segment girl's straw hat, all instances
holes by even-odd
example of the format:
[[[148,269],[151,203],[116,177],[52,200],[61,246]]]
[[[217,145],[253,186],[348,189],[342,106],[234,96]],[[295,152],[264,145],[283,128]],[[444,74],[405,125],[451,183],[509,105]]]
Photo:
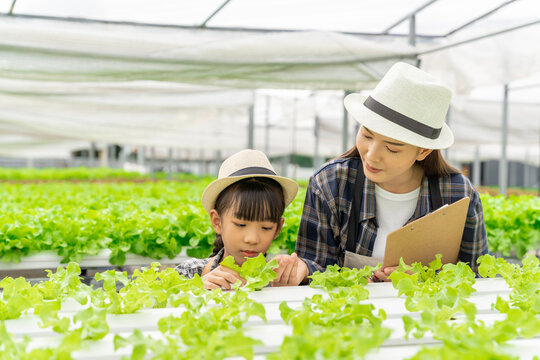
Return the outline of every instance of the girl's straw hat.
[[[273,179],[281,185],[284,194],[285,206],[288,206],[294,199],[298,190],[298,184],[289,178],[278,176],[274,170],[265,154],[263,152],[255,150],[243,150],[226,159],[221,166],[218,175],[218,179],[210,183],[204,190],[201,201],[204,208],[208,213],[215,207],[215,202],[219,194],[230,185],[242,179],[256,177],[264,177]]]
[[[433,76],[409,64],[398,62],[392,66],[368,97],[357,93],[350,94],[344,98],[344,106],[354,119],[373,132],[416,146],[429,149],[443,149],[452,145],[454,141],[453,135],[450,129],[445,123],[445,117],[449,107],[451,95],[450,89],[441,83]]]

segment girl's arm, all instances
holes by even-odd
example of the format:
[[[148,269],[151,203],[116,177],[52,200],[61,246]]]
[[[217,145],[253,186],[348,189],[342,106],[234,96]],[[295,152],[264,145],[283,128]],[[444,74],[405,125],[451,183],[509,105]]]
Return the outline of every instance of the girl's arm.
[[[231,289],[231,285],[235,284],[239,279],[244,286],[246,282],[236,271],[221,265],[214,269],[215,270],[210,271],[211,262],[209,262],[202,272],[202,278],[205,289],[209,290],[221,288],[224,289]]]
[[[193,258],[185,260],[174,269],[187,278],[193,278],[197,274],[201,276],[205,289],[209,290],[217,288],[231,289],[231,285],[235,283],[239,280],[245,285],[245,280],[239,276],[239,274],[233,270],[222,266],[219,266],[213,270],[210,270],[215,257],[204,259]]]

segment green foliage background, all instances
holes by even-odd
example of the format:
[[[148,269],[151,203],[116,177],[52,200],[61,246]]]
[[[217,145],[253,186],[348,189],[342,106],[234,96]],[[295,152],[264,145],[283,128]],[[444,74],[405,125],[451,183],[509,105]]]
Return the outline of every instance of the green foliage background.
[[[110,264],[121,265],[125,262],[125,254],[130,253],[160,259],[166,257],[173,258],[186,248],[189,256],[206,257],[211,253],[215,236],[206,213],[200,203],[200,197],[205,187],[212,179],[184,175],[181,181],[154,181],[132,182],[123,180],[136,179],[141,175],[108,169],[88,169],[81,168],[60,170],[13,170],[0,169],[0,179],[23,180],[31,183],[5,182],[0,188],[0,256],[3,261],[19,262],[24,256],[45,251],[53,251],[62,257],[62,262],[79,261],[86,255],[94,255],[105,249],[111,249]],[[490,250],[507,256],[514,251],[520,259],[527,250],[538,249],[540,242],[540,198],[533,196],[506,197],[481,194]],[[269,253],[294,251],[306,190],[307,182],[300,182],[301,188],[295,200],[284,212],[285,224],[277,240],[272,243]],[[73,182],[64,180],[80,180],[108,179],[97,183],[85,181]],[[43,183],[35,180],[48,180]]]

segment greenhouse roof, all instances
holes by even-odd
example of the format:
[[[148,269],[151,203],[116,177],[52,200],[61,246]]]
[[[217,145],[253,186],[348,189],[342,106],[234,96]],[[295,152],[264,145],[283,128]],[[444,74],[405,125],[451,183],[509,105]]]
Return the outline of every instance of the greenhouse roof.
[[[398,60],[416,63],[451,86],[455,94],[449,121],[456,134],[455,153],[470,153],[473,146],[485,144],[485,157],[497,157],[500,138],[503,85],[509,84],[509,144],[520,160],[525,156],[537,159],[540,128],[540,47],[534,39],[540,39],[540,3],[534,0],[420,1],[261,1],[170,1],[0,0],[0,135],[0,153],[27,155],[50,141],[73,144],[82,141],[172,146],[180,148],[234,151],[245,147],[249,110],[253,105],[256,129],[272,126],[270,142],[260,130],[255,131],[254,146],[274,154],[294,152],[312,154],[314,149],[313,130],[314,118],[319,117],[321,128],[320,154],[334,156],[341,151],[342,97],[344,91],[372,89],[391,64]],[[270,89],[295,89],[290,92],[259,90]]]

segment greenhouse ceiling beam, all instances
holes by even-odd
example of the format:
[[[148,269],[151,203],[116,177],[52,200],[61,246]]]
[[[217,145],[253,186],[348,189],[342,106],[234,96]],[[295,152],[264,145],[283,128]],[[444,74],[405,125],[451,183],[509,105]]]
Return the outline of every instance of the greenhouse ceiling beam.
[[[13,0],[12,4],[9,10],[8,15],[12,15],[13,13],[14,8],[17,0]]]
[[[421,11],[434,3],[439,0],[431,0],[426,3],[413,11],[409,13],[404,16],[387,28],[380,34],[383,35],[388,35],[390,31],[391,30],[402,23],[408,20],[413,16],[414,16]]]
[[[416,15],[411,15],[409,21],[409,34],[408,41],[409,45],[413,46],[413,48],[416,44]]]
[[[523,85],[515,86],[510,86],[510,89],[515,90],[520,90],[533,88],[538,87],[540,87],[540,83],[534,83],[532,84]]]
[[[487,34],[461,41],[438,47],[433,48],[425,51],[419,52],[415,55],[419,56],[444,50],[462,45],[473,42],[492,37],[513,31],[521,29],[527,27],[535,25],[540,24],[540,20],[535,20],[537,21],[530,22],[506,29]]]
[[[248,111],[248,115],[247,144],[247,148],[250,149],[254,149],[254,127],[255,129],[254,122],[254,106],[253,104],[249,106]]]
[[[200,27],[205,28],[207,23],[221,11],[231,0],[226,0],[225,2],[212,13],[200,26]]]
[[[37,15],[15,14],[9,15],[0,13],[0,18],[8,16],[16,18],[27,19],[31,19],[51,21],[60,21],[82,23],[114,25],[124,25],[142,27],[168,28],[175,29],[198,30],[202,29],[200,25],[159,24],[125,21],[117,21],[81,18],[75,17],[64,17]],[[317,30],[274,29],[253,28],[231,27],[218,27],[209,26],[202,28],[206,30],[222,31],[241,32],[266,33],[293,32],[315,31]],[[356,36],[381,36],[381,33],[359,32],[335,31],[337,33]],[[441,35],[428,35],[416,34],[416,38],[433,39],[445,38]],[[408,37],[410,34],[387,34],[384,36],[395,37]]]
[[[390,60],[399,61],[414,59],[418,61],[417,54],[415,53],[398,53],[388,55],[365,58],[354,58],[345,60],[333,61],[289,62],[286,63],[287,66],[299,66],[306,65],[321,66],[344,65],[357,65],[361,64],[365,65],[370,63]],[[95,57],[95,54],[72,51],[58,51],[36,47],[25,47],[23,51],[39,51],[41,54],[71,56],[78,57],[91,56]],[[154,63],[169,64],[202,64],[206,65],[217,64],[221,64],[220,62],[211,60],[205,61],[199,60],[196,62],[192,60],[180,60],[158,59],[153,59]],[[98,59],[117,60],[125,60],[125,58],[117,55],[100,55]],[[2,50],[8,49],[11,50],[18,50],[21,48],[16,45],[2,45]],[[265,62],[264,65],[275,65],[284,66],[283,62],[276,61],[274,62]],[[251,65],[252,63],[236,63],[236,65]],[[378,77],[373,77],[372,80],[378,80]],[[139,58],[131,58],[138,60]]]
[[[502,8],[516,1],[517,0],[510,0],[485,13],[454,29],[448,32],[443,36],[447,37],[450,36],[463,29],[473,24],[478,21],[487,17],[496,12]]]

